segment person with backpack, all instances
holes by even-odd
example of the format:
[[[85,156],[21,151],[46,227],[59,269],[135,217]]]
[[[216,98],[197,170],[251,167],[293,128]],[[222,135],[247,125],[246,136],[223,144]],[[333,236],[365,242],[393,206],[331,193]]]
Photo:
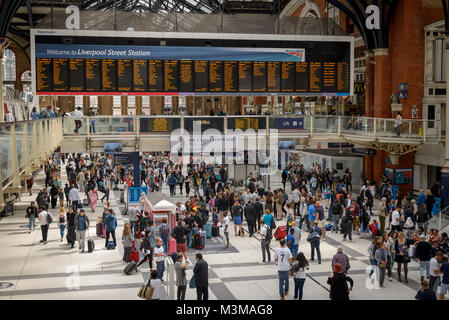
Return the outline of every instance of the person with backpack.
[[[353,219],[352,214],[350,210],[347,210],[344,215],[341,222],[341,228],[344,235],[343,236],[343,240],[341,241],[346,241],[346,237],[348,236],[349,238],[349,242],[352,242],[352,231]]]
[[[268,257],[268,262],[272,261],[271,260],[270,244],[273,237],[273,235],[271,227],[266,225],[264,220],[261,220],[261,228],[259,233],[261,238],[261,244],[263,263],[267,262],[266,261],[266,254]]]
[[[112,238],[114,243],[114,247],[118,246],[117,245],[115,233],[115,229],[117,228],[117,220],[115,216],[112,212],[112,209],[108,209],[106,210],[107,214],[103,220],[104,222],[104,227],[106,228],[105,247],[106,249],[108,246],[109,238],[112,234]]]
[[[344,211],[343,207],[336,197],[334,197],[331,202],[331,209],[333,220],[333,224],[334,224],[333,228],[333,232],[335,233],[339,232],[339,229],[338,224]]]
[[[315,251],[317,252],[318,264],[322,264],[321,263],[320,240],[322,235],[322,231],[320,227],[318,227],[318,223],[315,221],[312,228],[311,227],[310,233],[307,239],[310,243],[311,249],[311,261],[314,261],[314,257]]]
[[[166,217],[162,218],[162,222],[159,227],[158,230],[163,243],[163,246],[165,254],[168,254],[168,244],[170,233],[170,228],[168,224],[167,223],[168,221]]]
[[[33,202],[32,200],[30,205],[26,210],[26,215],[25,217],[29,219],[29,233],[30,233],[35,230],[35,221],[38,215],[38,209],[35,205],[34,200]],[[32,229],[33,226],[33,231]]]
[[[299,299],[297,300],[302,300],[303,296],[303,289],[306,278],[306,270],[309,270],[309,265],[307,260],[302,252],[301,252],[299,253],[298,253],[295,260],[292,265],[290,273],[293,275],[294,279],[295,286],[294,293],[294,300]]]

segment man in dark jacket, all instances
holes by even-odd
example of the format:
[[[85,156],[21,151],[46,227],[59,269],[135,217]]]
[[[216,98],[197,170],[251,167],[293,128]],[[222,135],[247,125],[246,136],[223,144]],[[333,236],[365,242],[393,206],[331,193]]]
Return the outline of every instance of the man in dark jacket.
[[[223,212],[228,212],[229,208],[229,200],[225,198],[223,194],[220,194],[218,200],[216,201],[216,205],[219,213],[221,224],[223,224]]]
[[[429,242],[426,241],[426,237],[421,235],[419,243],[416,246],[415,255],[417,262],[419,262],[420,267],[421,281],[425,280],[424,279],[424,272],[426,273],[426,277],[429,278],[430,266],[430,260],[432,257],[433,249]]]
[[[263,215],[263,210],[264,212],[263,205],[260,201],[260,200],[259,196],[256,201],[253,205],[255,209],[256,213],[257,231],[259,231],[260,233],[261,228],[260,221],[261,223],[261,218]]]
[[[254,235],[256,224],[256,211],[253,205],[253,201],[254,200],[250,199],[244,210],[245,218],[247,222],[249,231],[249,236],[252,237],[253,233]]]
[[[427,281],[426,280],[422,280],[421,283],[421,289],[420,289],[415,297],[416,300],[437,301],[435,292],[429,289],[429,285]]]
[[[196,256],[196,260],[197,262],[193,270],[193,271],[195,278],[195,284],[197,292],[197,300],[208,300],[208,264],[203,259],[203,257],[201,253],[197,253]]]
[[[427,225],[424,223],[426,222],[430,219],[430,215],[429,215],[427,210],[425,204],[418,206],[418,211],[416,215],[417,216],[416,221],[418,223],[418,227],[423,227],[425,232],[427,233]]]

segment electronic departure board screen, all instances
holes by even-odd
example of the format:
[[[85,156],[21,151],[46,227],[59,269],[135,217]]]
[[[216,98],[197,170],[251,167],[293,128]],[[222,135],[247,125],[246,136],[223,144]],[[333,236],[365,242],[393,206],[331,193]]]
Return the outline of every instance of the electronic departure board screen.
[[[323,65],[323,90],[326,92],[334,92],[336,89],[336,80],[337,82],[336,75],[336,63],[334,62],[324,62]]]
[[[164,62],[164,91],[169,92],[175,92],[179,91],[178,82],[178,61],[171,60],[167,60],[165,61]]]
[[[245,62],[241,61],[240,63],[239,61],[239,91],[242,92],[251,92],[252,90],[252,76],[253,72],[252,69],[253,63],[251,62]]]
[[[36,66],[36,83],[37,91],[41,91],[48,92],[53,90],[52,79],[52,59],[37,59]]]
[[[229,92],[236,92],[240,89],[238,88],[239,74],[238,63],[235,61],[225,61],[224,64],[224,91]]]
[[[68,68],[69,64],[68,63],[68,59],[53,59],[53,90],[56,91],[67,91],[69,87],[69,80],[68,75],[69,73]]]
[[[210,61],[209,64],[209,91],[214,92],[222,92],[223,90],[223,61]]]
[[[266,62],[254,62],[253,65],[253,91],[256,92],[265,92],[267,89],[267,79]]]
[[[86,77],[86,91],[91,92],[100,92],[101,90],[101,60],[97,59],[88,59],[85,61]]]
[[[339,41],[318,39],[314,40],[251,40],[233,39],[233,47],[225,47],[223,42],[208,46],[200,45],[203,40],[185,39],[175,45],[175,40],[167,40],[167,46],[124,45],[118,37],[103,37],[100,45],[96,45],[89,36],[82,37],[74,36],[72,44],[63,45],[56,35],[36,35],[38,41],[46,40],[52,43],[36,42],[35,51],[35,77],[37,94],[64,94],[129,95],[235,95],[255,94],[304,95],[350,95],[353,78],[352,62],[353,56],[353,40],[349,38]],[[59,40],[50,41],[54,37]]]
[[[268,62],[267,71],[267,87],[269,92],[280,92],[281,90],[281,63],[279,62]]]
[[[70,59],[69,68],[70,87],[70,91],[77,92],[81,92],[85,90],[85,83],[84,85],[85,77],[85,61],[82,59]]]
[[[194,64],[194,90],[197,92],[207,92],[208,90],[208,61],[195,61]]]
[[[131,60],[118,60],[117,63],[117,75],[118,91],[130,92],[133,91],[133,61]]]
[[[133,87],[134,91],[136,91],[143,92],[148,90],[148,65],[146,60],[133,60]]]
[[[117,73],[116,71],[117,61],[112,59],[103,59],[102,62],[102,90],[104,91],[113,92],[111,91],[116,91],[117,87],[116,75]]]
[[[350,88],[350,74],[349,76],[350,71],[349,64],[345,62],[339,62],[337,68],[337,91],[340,92],[349,92]]]
[[[309,86],[308,85],[309,81],[308,64],[305,62],[297,62],[296,65],[296,83],[295,88],[296,86],[296,92],[308,92],[309,90]]]
[[[191,61],[180,61],[179,73],[179,90],[182,92],[193,92],[194,85],[193,82],[193,62]]]
[[[310,91],[313,92],[320,92],[322,89],[322,80],[323,76],[322,71],[322,63],[320,62],[311,62],[309,66],[310,84]]]
[[[283,93],[284,92],[294,92],[295,90],[295,73],[296,63],[294,62],[282,62],[281,78],[282,82],[281,84]]]
[[[163,61],[159,60],[150,60],[148,64],[149,74],[149,91],[157,92],[161,92],[164,91],[164,68]]]

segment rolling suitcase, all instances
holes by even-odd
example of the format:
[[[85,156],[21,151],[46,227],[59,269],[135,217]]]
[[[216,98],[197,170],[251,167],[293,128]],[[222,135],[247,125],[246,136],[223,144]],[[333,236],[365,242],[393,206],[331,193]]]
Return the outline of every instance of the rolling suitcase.
[[[103,227],[102,223],[97,223],[96,226],[96,235],[100,237],[103,237]]]
[[[286,238],[287,234],[287,230],[286,226],[279,226],[276,230],[274,234],[274,236],[276,240],[280,240]]]
[[[204,233],[200,232],[196,234],[195,233],[194,240],[194,248],[196,249],[200,249],[200,250],[204,248]]]
[[[128,275],[130,275],[133,270],[135,270],[137,263],[134,261],[130,261],[126,266],[124,270],[124,273]]]
[[[90,238],[87,242],[88,246],[88,252],[91,253],[93,252],[95,248],[95,244],[93,240],[91,239]]]
[[[116,248],[116,247],[113,241],[109,241],[107,245],[107,250],[112,250]]]
[[[203,226],[205,233],[206,231],[206,236],[207,238],[211,238],[212,236],[212,226],[210,222],[209,222],[205,224],[204,227]]]
[[[220,230],[218,226],[212,226],[212,237],[218,237],[220,233],[219,230]]]

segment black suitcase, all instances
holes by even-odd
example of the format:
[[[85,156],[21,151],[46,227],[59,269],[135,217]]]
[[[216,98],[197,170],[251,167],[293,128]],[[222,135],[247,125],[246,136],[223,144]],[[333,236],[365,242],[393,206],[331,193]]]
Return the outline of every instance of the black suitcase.
[[[89,253],[93,252],[95,248],[95,244],[93,240],[91,239],[90,238],[87,242],[88,246],[88,251]]]
[[[219,231],[219,227],[217,226],[212,226],[212,237],[219,237],[220,232]]]
[[[134,261],[130,261],[125,268],[124,271],[125,274],[130,275],[133,270],[135,270],[137,263]]]

